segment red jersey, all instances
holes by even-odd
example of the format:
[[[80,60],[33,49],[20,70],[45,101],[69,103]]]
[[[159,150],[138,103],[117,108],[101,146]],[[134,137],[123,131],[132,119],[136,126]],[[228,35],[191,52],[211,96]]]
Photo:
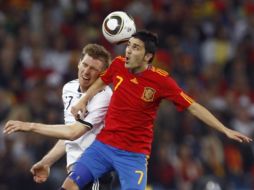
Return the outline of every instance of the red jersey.
[[[113,83],[114,90],[105,119],[105,126],[97,137],[98,140],[104,143],[123,150],[149,155],[151,150],[151,145],[153,138],[153,125],[156,115],[157,109],[162,99],[166,99],[174,103],[174,104],[178,110],[182,110],[188,107],[193,101],[190,97],[186,95],[171,77],[169,77],[167,72],[151,66],[146,70],[140,73],[134,74],[130,72],[125,66],[125,58],[121,57],[117,57],[106,71],[101,75],[101,79],[107,84]]]

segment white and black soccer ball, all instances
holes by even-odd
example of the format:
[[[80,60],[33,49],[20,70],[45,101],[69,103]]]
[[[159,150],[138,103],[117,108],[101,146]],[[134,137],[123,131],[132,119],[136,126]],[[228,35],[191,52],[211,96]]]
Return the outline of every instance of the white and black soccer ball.
[[[114,43],[115,44],[123,42],[127,40],[136,32],[136,28],[134,20],[125,12],[121,11],[115,11],[106,16],[103,22],[102,27],[102,31],[104,36],[110,43]]]

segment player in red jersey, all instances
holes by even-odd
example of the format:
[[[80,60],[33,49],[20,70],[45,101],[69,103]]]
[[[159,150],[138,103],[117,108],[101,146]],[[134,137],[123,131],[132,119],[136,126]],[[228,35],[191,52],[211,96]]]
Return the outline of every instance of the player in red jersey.
[[[157,37],[151,33],[144,30],[133,35],[126,48],[126,57],[117,57],[112,63],[106,72],[91,86],[86,95],[82,97],[77,105],[72,109],[72,113],[77,117],[79,111],[86,111],[82,110],[92,96],[100,89],[107,84],[113,83],[114,90],[105,120],[105,127],[97,137],[97,143],[94,147],[104,146],[128,152],[134,154],[140,154],[149,155],[151,150],[151,145],[153,137],[153,124],[158,106],[162,99],[166,99],[174,104],[179,111],[186,109],[192,114],[204,122],[209,126],[223,133],[229,138],[241,142],[250,142],[252,139],[236,131],[227,128],[205,108],[190,98],[176,83],[166,72],[151,65],[157,46]],[[142,167],[134,169],[130,167],[128,175],[123,174],[120,167],[112,164],[111,167],[118,170],[122,189],[145,189],[146,179],[146,171],[142,170]],[[90,159],[84,159],[81,163],[85,164],[85,168],[96,178],[97,172],[93,164],[89,165],[84,162]],[[111,155],[113,161],[118,159]],[[68,180],[64,187],[68,187]],[[141,160],[137,157],[136,163]],[[131,161],[134,166],[135,159]],[[125,166],[126,162],[123,162],[123,169]],[[96,153],[91,153],[91,155],[96,155]],[[91,152],[97,151],[92,149]],[[120,153],[118,157],[122,157]],[[127,183],[132,184],[126,186]]]
[[[176,83],[172,78],[168,76],[168,73],[152,66],[151,63],[157,48],[157,37],[151,33],[146,31],[142,31],[134,34],[127,44],[126,51],[126,57],[117,57],[112,63],[105,73],[91,86],[86,95],[82,97],[77,105],[72,108],[72,112],[77,118],[79,111],[87,111],[83,109],[91,97],[100,89],[107,84],[113,83],[114,90],[106,117],[105,122],[105,127],[97,137],[97,141],[88,149],[89,153],[82,156],[76,166],[76,170],[72,176],[64,182],[63,187],[67,189],[74,189],[75,184],[82,185],[76,178],[82,178],[83,185],[93,178],[100,176],[106,171],[111,169],[115,169],[119,175],[122,189],[145,189],[146,183],[146,161],[144,161],[150,153],[153,136],[153,124],[158,106],[162,99],[166,99],[174,104],[179,111],[186,109],[192,114],[204,122],[209,126],[223,133],[229,138],[241,142],[250,142],[252,139],[236,131],[227,128],[205,108],[190,98]]]
[[[124,150],[132,152],[141,153],[148,155],[150,154],[151,146],[153,135],[153,124],[156,116],[156,112],[160,102],[162,99],[166,99],[174,103],[179,111],[188,107],[194,101],[182,91],[172,78],[169,77],[167,72],[149,65],[135,72],[131,72],[131,64],[133,59],[135,62],[135,57],[129,56],[128,52],[132,51],[130,46],[131,40],[128,45],[126,59],[122,57],[118,57],[112,62],[112,66],[101,76],[102,82],[107,84],[112,83],[114,84],[114,95],[111,100],[106,117],[106,123],[107,127],[102,134],[98,136],[98,140],[104,143],[118,148]],[[141,47],[134,41],[133,49],[138,49]]]
[[[126,57],[117,57],[106,71],[88,90],[85,96],[80,99],[79,103],[72,108],[72,112],[77,118],[79,111],[87,111],[83,109],[91,98],[107,84],[113,83],[114,90],[105,120],[105,127],[94,142],[86,151],[75,164],[73,171],[65,181],[61,189],[72,190],[76,190],[80,189],[89,182],[109,171],[114,170],[118,173],[122,190],[144,190],[146,186],[147,176],[147,158],[150,154],[153,135],[153,124],[158,107],[162,99],[166,99],[174,104],[179,111],[186,109],[192,114],[204,122],[211,127],[223,133],[231,139],[241,142],[250,142],[252,139],[236,131],[227,128],[218,120],[205,108],[190,98],[165,71],[159,69],[152,66],[151,63],[157,48],[157,37],[151,33],[146,31],[142,31],[134,34],[130,39],[126,48]]]

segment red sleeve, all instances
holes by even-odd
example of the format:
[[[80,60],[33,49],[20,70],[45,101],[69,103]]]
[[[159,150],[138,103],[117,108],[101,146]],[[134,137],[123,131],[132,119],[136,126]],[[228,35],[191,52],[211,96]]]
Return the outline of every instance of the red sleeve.
[[[111,83],[112,83],[112,77],[113,79],[112,74],[113,73],[111,67],[110,67],[105,71],[100,75],[100,76],[103,82],[107,85]]]
[[[103,80],[105,84],[109,84],[113,82],[113,76],[115,69],[115,68],[118,58],[115,58],[110,65],[109,68],[105,69],[107,70],[103,72],[100,76],[102,80]]]
[[[173,102],[176,107],[178,111],[181,111],[189,107],[194,101],[191,97],[186,94],[171,77],[166,77],[164,82],[165,86],[163,84],[162,91],[163,97],[172,102]]]

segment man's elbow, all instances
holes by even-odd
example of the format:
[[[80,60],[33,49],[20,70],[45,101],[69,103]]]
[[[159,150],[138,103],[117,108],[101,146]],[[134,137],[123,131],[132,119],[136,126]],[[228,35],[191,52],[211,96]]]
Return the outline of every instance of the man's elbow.
[[[83,135],[79,133],[81,132],[78,133],[74,131],[72,131],[66,135],[66,139],[72,141],[77,139],[81,136]]]
[[[193,102],[187,109],[193,116],[197,117],[198,113],[198,108],[196,107],[200,106],[195,102]]]
[[[66,133],[66,136],[67,140],[71,140],[72,141],[78,139],[80,137],[89,130],[89,129],[83,126],[77,125],[73,127],[70,127],[70,129],[68,133],[67,135]]]

